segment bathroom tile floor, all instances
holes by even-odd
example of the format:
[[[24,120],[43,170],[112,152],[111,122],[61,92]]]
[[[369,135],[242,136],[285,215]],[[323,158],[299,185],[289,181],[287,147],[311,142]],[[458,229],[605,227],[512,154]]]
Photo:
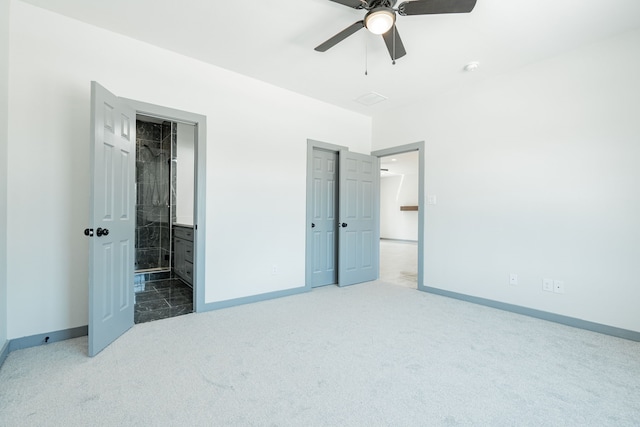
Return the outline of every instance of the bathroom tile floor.
[[[147,281],[135,284],[135,301],[134,322],[137,324],[181,315],[193,312],[193,289],[178,278],[169,278],[166,279]]]

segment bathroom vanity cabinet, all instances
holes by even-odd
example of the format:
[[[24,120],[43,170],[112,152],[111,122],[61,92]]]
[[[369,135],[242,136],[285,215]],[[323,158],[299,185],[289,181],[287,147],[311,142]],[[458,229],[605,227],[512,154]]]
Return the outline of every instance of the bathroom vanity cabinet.
[[[191,286],[193,286],[193,228],[179,225],[174,225],[174,273]]]

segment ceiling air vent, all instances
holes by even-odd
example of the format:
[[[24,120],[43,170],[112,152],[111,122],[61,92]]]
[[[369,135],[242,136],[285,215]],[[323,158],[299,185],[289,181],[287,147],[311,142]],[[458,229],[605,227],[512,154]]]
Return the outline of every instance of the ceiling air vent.
[[[388,98],[375,92],[371,92],[363,95],[354,100],[357,102],[361,104],[366,106],[370,106],[386,100]]]

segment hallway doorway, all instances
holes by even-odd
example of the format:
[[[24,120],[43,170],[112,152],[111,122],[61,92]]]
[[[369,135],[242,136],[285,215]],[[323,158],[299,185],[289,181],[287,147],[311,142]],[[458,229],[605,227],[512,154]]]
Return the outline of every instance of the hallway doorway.
[[[418,150],[379,158],[380,159],[380,279],[387,282],[417,289],[417,252],[418,230]]]
[[[424,141],[371,152],[380,159],[380,262],[380,280],[424,291],[424,262],[425,174]]]

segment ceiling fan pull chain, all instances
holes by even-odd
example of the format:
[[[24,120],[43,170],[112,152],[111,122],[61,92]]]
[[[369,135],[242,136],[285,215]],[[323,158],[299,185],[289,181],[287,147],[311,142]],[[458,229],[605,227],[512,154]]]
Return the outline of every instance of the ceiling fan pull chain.
[[[396,48],[395,50],[396,42],[396,27],[394,23],[393,28],[393,52],[392,65],[395,65],[396,63]]]
[[[368,76],[368,46],[367,37],[365,37],[365,76]]]

